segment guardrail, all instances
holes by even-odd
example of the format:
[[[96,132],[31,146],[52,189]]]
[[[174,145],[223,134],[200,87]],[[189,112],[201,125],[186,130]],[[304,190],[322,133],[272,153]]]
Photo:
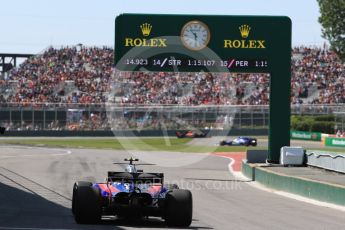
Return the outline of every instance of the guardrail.
[[[307,151],[306,155],[307,159],[307,165],[308,165],[325,169],[337,172],[345,173],[345,153],[343,154],[333,153],[318,151],[313,151]]]

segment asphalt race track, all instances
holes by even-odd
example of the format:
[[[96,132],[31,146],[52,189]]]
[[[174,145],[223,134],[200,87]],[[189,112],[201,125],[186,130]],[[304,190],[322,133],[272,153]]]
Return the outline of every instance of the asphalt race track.
[[[79,180],[103,181],[107,170],[122,170],[121,166],[112,164],[112,162],[118,162],[129,156],[127,151],[41,148],[37,147],[0,146],[0,229],[37,230],[106,229],[167,229],[164,222],[158,218],[151,218],[147,220],[132,221],[114,220],[105,220],[101,225],[79,225],[75,224],[70,208],[73,182]],[[193,221],[190,229],[290,229],[345,229],[345,212],[318,206],[291,199],[252,187],[250,181],[236,179],[229,171],[229,159],[213,155],[197,154],[187,154],[186,158],[178,153],[139,153],[134,154],[146,160],[154,159],[163,166],[141,166],[146,171],[165,172],[167,182],[174,182],[185,188],[192,189],[194,201],[194,212]],[[167,161],[162,160],[162,154]]]

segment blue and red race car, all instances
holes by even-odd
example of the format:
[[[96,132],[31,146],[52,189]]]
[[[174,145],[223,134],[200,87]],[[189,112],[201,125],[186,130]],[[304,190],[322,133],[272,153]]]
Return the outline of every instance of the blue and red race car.
[[[163,218],[168,226],[179,227],[188,227],[192,221],[192,213],[193,207],[192,194],[189,190],[179,189],[176,184],[164,184],[164,177],[163,173],[145,173],[141,170],[136,170],[136,164],[132,163],[139,160],[134,158],[124,159],[130,163],[126,166],[125,172],[119,172],[109,171],[105,182],[101,183],[96,183],[81,181],[76,182],[73,187],[72,212],[77,223],[83,224],[96,223],[100,222],[103,216],[112,216],[124,218],[139,218],[153,216]],[[115,163],[119,165],[124,163]]]
[[[232,140],[222,140],[220,143],[221,146],[226,146],[224,145],[233,146],[257,146],[257,140],[256,138],[246,137],[238,137]]]

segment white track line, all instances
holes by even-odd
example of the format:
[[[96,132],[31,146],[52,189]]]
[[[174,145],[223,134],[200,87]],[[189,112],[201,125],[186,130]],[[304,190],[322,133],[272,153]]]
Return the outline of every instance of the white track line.
[[[71,150],[59,149],[53,148],[55,149],[50,148],[32,147],[24,147],[24,149],[38,149],[42,150],[57,151],[61,152],[62,150],[62,153],[48,154],[33,154],[15,155],[10,155],[0,156],[0,159],[16,158],[27,157],[39,157],[56,156],[64,156],[69,155],[73,152]],[[14,147],[12,146],[11,146],[12,148]]]

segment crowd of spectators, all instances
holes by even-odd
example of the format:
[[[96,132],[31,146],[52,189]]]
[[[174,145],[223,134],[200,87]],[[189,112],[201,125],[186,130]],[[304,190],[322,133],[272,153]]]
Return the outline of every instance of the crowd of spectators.
[[[13,69],[4,77],[0,83],[0,87],[5,88],[7,84],[12,89],[5,99],[4,95],[0,99],[0,103],[18,103],[24,105],[28,104],[49,103],[103,103],[106,101],[104,93],[108,91],[108,81],[112,71],[112,65],[113,51],[109,48],[88,48],[81,46],[75,46],[73,47],[67,47],[59,49],[49,48],[41,54],[28,59],[17,68]],[[70,95],[65,95],[65,87],[68,82],[72,82],[77,89],[77,91]],[[4,94],[7,94],[5,89]]]
[[[304,103],[311,104],[336,104],[345,103],[345,63],[340,61],[335,53],[326,48],[297,47],[292,50],[292,77],[291,81],[292,91],[292,103],[296,104],[300,102],[299,98],[307,98]],[[312,94],[309,89],[315,89],[315,95],[313,96],[307,94]]]
[[[259,105],[268,104],[269,76],[266,74],[244,74],[222,73],[208,73],[204,72],[198,73],[166,73],[162,72],[158,73],[152,72],[126,72],[118,75],[115,79],[114,84],[120,86],[120,91],[116,95],[121,97],[120,105],[151,104],[168,104],[191,105],[242,105],[246,104],[255,105]]]
[[[1,92],[0,103],[17,103],[23,105],[48,103],[75,104],[105,103],[111,101],[123,106],[127,105],[150,104],[207,105],[264,105],[269,104],[269,74],[210,73],[176,73],[154,72],[126,72],[116,73],[112,66],[113,58],[113,50],[107,47],[99,48],[94,47],[90,48],[79,45],[72,47],[66,47],[59,49],[49,48],[41,54],[28,59],[17,68],[13,69],[0,79],[0,88]],[[291,104],[307,103],[316,104],[334,104],[345,103],[345,64],[339,60],[335,53],[327,49],[300,46],[292,49],[292,57]]]

